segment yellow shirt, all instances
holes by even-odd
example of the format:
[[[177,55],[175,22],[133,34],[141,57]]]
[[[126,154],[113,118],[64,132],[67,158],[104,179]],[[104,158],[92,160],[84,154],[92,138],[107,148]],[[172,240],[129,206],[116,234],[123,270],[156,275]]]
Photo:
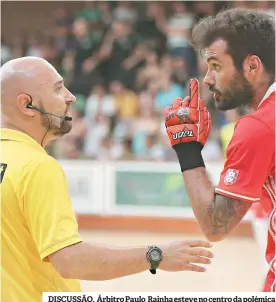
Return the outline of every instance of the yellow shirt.
[[[223,126],[220,130],[220,136],[222,143],[223,152],[224,158],[226,155],[226,150],[231,140],[233,135],[236,122],[232,122]]]
[[[131,118],[137,116],[138,112],[139,103],[137,102],[139,101],[137,95],[133,92],[129,90],[128,89],[125,93],[116,95],[114,96],[116,109],[122,118]]]
[[[49,156],[39,144],[26,134],[15,130],[1,129],[1,177],[0,192],[2,200],[1,220],[2,224],[1,232],[2,254],[2,302],[37,302],[42,301],[42,292],[67,291],[81,291],[79,280],[63,279],[57,272],[49,260],[49,255],[65,247],[82,241],[78,232],[78,227],[70,199],[66,180],[63,170],[56,160]]]

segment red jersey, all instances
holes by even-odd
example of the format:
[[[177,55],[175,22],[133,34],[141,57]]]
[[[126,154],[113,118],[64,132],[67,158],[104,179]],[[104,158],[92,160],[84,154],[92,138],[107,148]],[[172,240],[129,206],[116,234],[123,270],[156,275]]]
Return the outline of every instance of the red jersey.
[[[268,213],[266,213],[262,206],[260,202],[258,203],[256,203],[252,204],[251,208],[249,209],[251,210],[253,214],[256,219],[268,219],[269,217]]]
[[[276,291],[275,273],[276,269],[275,248],[276,250],[276,210],[275,177],[275,100],[276,82],[268,90],[258,107],[254,112],[242,117],[236,124],[233,136],[226,151],[226,159],[224,168],[221,174],[219,184],[215,189],[215,193],[246,202],[253,203],[259,202],[269,219],[269,227],[267,241],[266,258],[269,264],[269,272],[268,272],[264,291]]]

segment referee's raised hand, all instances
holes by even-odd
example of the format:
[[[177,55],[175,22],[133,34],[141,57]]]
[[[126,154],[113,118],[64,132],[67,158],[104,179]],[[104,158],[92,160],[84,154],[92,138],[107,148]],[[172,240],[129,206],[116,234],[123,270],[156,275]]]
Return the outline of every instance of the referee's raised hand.
[[[185,241],[174,241],[170,243],[164,244],[159,246],[163,253],[163,258],[159,265],[159,269],[166,271],[187,271],[204,272],[207,270],[201,264],[210,264],[214,254],[208,249],[212,247],[212,245],[210,242],[203,240],[187,240]]]

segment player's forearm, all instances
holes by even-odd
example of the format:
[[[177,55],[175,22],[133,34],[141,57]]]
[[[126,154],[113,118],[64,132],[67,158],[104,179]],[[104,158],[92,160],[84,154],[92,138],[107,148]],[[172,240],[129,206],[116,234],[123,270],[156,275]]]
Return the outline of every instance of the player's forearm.
[[[193,211],[200,226],[206,237],[211,241],[215,241],[218,239],[216,235],[214,235],[214,227],[212,222],[212,218],[209,214],[213,204],[214,200],[214,189],[213,185],[209,179],[205,168],[200,167],[194,169],[188,170],[183,172],[184,184],[192,206]]]
[[[249,210],[252,205],[248,202],[244,202],[228,197],[216,194],[214,194],[214,189],[212,184],[207,175],[205,168],[200,168],[190,169],[183,173],[184,181],[192,206],[195,215],[203,232],[209,241],[219,241],[224,239],[232,232],[233,232]]]
[[[138,247],[124,248],[109,246],[89,244],[90,243],[81,243],[69,248],[70,252],[63,258],[63,262],[58,265],[62,265],[64,270],[62,274],[65,278],[85,280],[107,280],[125,276],[142,272],[150,268],[150,266],[146,259],[147,247]],[[58,267],[55,268],[59,271]]]

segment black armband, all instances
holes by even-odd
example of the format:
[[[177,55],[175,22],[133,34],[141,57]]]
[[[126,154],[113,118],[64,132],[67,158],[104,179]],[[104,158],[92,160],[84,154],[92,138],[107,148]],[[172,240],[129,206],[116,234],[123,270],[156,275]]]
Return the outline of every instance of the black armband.
[[[184,143],[178,144],[174,146],[173,147],[177,155],[180,164],[181,170],[181,172],[192,169],[200,167],[205,167],[204,161],[202,157],[201,151],[203,147],[199,142],[190,142],[188,143]]]

